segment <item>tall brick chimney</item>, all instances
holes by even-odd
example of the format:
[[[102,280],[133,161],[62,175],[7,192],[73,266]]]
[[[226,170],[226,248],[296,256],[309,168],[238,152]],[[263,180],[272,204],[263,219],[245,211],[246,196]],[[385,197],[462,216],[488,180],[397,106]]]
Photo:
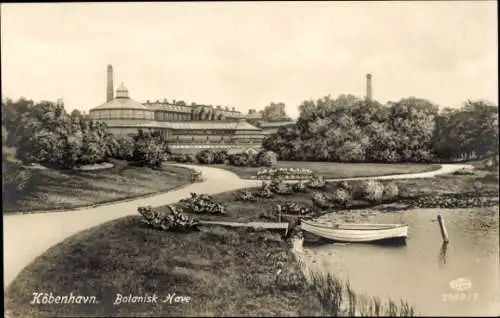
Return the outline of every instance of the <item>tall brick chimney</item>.
[[[114,99],[114,95],[113,76],[113,69],[112,65],[108,65],[107,68],[107,79],[106,98],[106,102],[108,102]]]
[[[372,76],[369,72],[367,75],[366,73],[366,99],[370,101],[372,100]]]

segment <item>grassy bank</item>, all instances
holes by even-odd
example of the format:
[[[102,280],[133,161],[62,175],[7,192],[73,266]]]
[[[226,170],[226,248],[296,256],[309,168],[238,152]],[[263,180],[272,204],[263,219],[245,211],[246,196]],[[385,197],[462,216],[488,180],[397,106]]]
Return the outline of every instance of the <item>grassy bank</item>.
[[[69,209],[94,205],[171,190],[191,182],[191,170],[181,167],[165,166],[157,171],[149,168],[132,166],[123,161],[113,161],[114,167],[110,169],[91,171],[57,170],[52,169],[36,170],[31,170],[34,187],[32,193],[23,193],[18,197],[5,198],[3,202],[3,213],[10,212],[42,210]]]
[[[72,316],[239,316],[280,316],[331,315],[345,313],[338,303],[343,297],[332,299],[331,292],[341,293],[346,288],[332,277],[322,278],[316,275],[312,281],[308,282],[287,243],[276,232],[226,228],[215,226],[202,226],[199,231],[188,233],[161,232],[142,225],[138,216],[132,216],[110,222],[78,234],[51,248],[22,271],[6,292],[5,305],[9,317]],[[69,295],[95,296],[96,303],[78,304],[29,304],[33,299],[33,292],[51,292],[53,297]],[[118,294],[140,296],[155,294],[158,298],[155,303],[130,303],[114,304]],[[188,302],[179,303],[162,302],[171,293],[190,298]],[[366,308],[365,304],[358,305],[356,300],[355,308]],[[403,307],[401,313],[412,313]],[[389,311],[381,310],[381,315]]]
[[[349,211],[354,209],[381,208],[387,203],[392,203],[412,201],[431,196],[436,196],[450,194],[469,196],[470,195],[498,196],[499,188],[498,181],[491,172],[478,170],[471,174],[457,174],[443,175],[433,178],[390,180],[383,180],[382,184],[394,183],[399,190],[398,195],[390,200],[383,200],[379,202],[372,202],[361,200],[350,200],[345,208],[328,209],[323,212],[327,213],[342,210]],[[287,195],[275,194],[273,198],[263,198],[257,197],[253,202],[237,200],[236,191],[225,192],[212,196],[225,206],[226,215],[204,215],[199,217],[204,220],[219,220],[239,222],[249,222],[264,221],[259,217],[263,212],[273,210],[277,203],[289,201],[313,208],[312,193],[318,192],[328,196],[332,194],[337,187],[338,182],[328,182],[324,189],[308,189],[304,192],[297,192]],[[360,181],[350,181],[349,183],[354,189]],[[159,210],[168,210],[165,205]],[[255,191],[255,188],[249,188],[248,191]]]
[[[297,287],[291,280],[277,280],[276,274],[280,268],[285,274],[300,273],[292,254],[278,233],[227,229],[220,227],[201,227],[199,232],[181,233],[163,232],[148,228],[141,224],[138,216],[124,218],[78,234],[51,249],[26,268],[8,289],[6,297],[6,308],[12,311],[12,317],[65,316],[163,316],[279,315],[292,316],[312,314],[321,312],[321,306],[316,294],[309,289]],[[78,305],[74,304],[30,305],[33,291],[49,291],[56,295],[76,294],[96,297],[98,304]],[[161,299],[174,292],[178,295],[191,297],[190,303],[127,304],[113,305],[117,293],[139,295],[156,293]]]
[[[417,173],[430,171],[439,169],[440,165],[428,164],[392,164],[364,163],[345,163],[323,162],[284,161],[280,161],[272,168],[303,168],[312,170],[315,173],[328,179],[343,178],[378,176],[400,174]],[[257,172],[262,167],[243,167],[221,164],[214,165],[214,167],[225,169],[233,172],[242,178],[249,179],[256,176]]]

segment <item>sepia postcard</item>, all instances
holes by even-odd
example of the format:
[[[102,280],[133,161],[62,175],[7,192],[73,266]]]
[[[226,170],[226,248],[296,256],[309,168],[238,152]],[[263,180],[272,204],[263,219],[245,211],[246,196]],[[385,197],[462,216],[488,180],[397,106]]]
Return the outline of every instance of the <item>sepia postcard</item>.
[[[4,317],[107,317],[338,316],[500,316],[498,85],[497,3],[493,1],[406,1],[208,2],[1,3],[1,30]]]

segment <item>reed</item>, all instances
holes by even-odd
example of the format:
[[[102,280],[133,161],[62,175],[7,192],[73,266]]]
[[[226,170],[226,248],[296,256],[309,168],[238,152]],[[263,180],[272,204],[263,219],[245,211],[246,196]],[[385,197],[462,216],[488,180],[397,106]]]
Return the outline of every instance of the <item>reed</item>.
[[[329,273],[306,271],[305,274],[308,279],[308,284],[316,291],[323,309],[323,315],[332,316],[346,316],[379,317],[383,316],[398,317],[412,317],[416,315],[414,308],[406,300],[400,300],[399,304],[391,299],[384,302],[379,297],[371,297],[364,295],[360,295],[353,290],[349,281],[343,281]],[[303,269],[305,264],[299,260],[299,266]]]

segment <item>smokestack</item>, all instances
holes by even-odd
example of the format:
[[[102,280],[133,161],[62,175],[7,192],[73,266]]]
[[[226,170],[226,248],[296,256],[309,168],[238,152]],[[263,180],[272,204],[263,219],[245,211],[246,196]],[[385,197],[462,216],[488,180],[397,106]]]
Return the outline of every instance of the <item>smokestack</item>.
[[[372,81],[371,83],[372,76],[369,72],[367,75],[366,73],[366,99],[370,101],[372,100]]]
[[[107,68],[107,82],[106,97],[107,95],[106,101],[108,102],[114,99],[114,95],[113,78],[113,69],[112,65],[108,65]]]

